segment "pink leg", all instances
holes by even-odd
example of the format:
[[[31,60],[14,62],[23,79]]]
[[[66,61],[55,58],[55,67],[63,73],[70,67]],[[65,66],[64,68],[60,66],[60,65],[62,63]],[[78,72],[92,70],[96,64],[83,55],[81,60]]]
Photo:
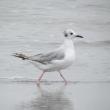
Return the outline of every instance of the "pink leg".
[[[58,71],[63,80],[64,80],[66,86],[67,82],[66,79],[64,77],[61,73],[62,72]]]
[[[37,85],[38,84],[39,85],[42,78],[45,72],[43,70],[43,72],[38,79]]]

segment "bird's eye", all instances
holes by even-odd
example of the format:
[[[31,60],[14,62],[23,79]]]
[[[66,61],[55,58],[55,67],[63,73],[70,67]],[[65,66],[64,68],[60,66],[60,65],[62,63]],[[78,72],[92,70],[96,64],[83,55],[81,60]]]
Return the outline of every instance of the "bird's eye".
[[[70,35],[73,35],[73,33],[70,33]]]

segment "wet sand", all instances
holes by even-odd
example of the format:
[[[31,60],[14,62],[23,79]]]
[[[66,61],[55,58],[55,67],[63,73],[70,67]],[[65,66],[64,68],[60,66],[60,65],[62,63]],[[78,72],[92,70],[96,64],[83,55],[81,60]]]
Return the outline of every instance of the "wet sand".
[[[35,83],[29,83],[23,82],[25,83],[21,83],[13,82],[15,83],[10,82],[6,83],[6,82],[4,83],[0,83],[0,110],[110,110],[110,97],[109,92],[110,94],[110,83],[70,83],[67,85],[66,86],[62,83],[52,83],[50,84],[44,83],[43,82],[39,88]]]

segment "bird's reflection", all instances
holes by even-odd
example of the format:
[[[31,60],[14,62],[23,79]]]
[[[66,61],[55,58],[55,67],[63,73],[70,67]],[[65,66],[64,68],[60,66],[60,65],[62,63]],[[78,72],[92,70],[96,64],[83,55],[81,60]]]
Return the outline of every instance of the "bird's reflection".
[[[40,95],[32,101],[31,100],[30,107],[27,109],[32,110],[73,110],[72,104],[70,100],[67,98],[66,97],[64,94],[64,91],[66,87],[64,84],[63,86],[62,86],[58,89],[53,91],[48,88],[47,88],[48,90],[45,89],[45,90],[41,87],[37,86],[39,87],[37,87]],[[54,89],[54,86],[53,87]]]

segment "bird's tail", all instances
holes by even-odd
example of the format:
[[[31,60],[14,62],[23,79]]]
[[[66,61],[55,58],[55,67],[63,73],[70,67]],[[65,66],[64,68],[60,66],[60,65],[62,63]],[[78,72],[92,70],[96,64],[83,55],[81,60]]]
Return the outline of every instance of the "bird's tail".
[[[28,56],[21,53],[16,53],[12,55],[19,58],[21,58],[23,60],[29,59],[29,57]]]

